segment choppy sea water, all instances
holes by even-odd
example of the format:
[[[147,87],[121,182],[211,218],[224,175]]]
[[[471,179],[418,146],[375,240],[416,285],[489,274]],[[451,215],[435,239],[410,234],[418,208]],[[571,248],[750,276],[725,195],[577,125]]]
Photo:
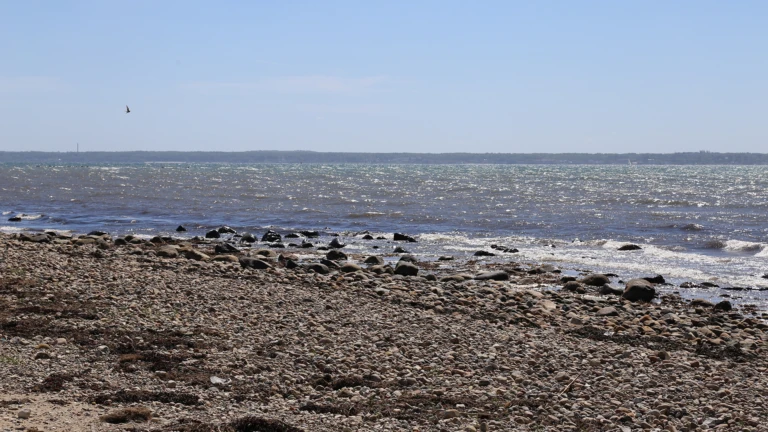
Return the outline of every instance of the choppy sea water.
[[[688,295],[716,299],[725,294],[740,302],[760,304],[763,309],[768,302],[768,280],[762,277],[768,272],[768,166],[649,166],[393,165],[198,165],[168,163],[118,166],[44,166],[0,164],[0,231],[52,229],[85,232],[97,229],[117,235],[129,233],[146,235],[175,234],[176,225],[186,225],[190,237],[223,225],[259,234],[270,228],[285,232],[304,229],[318,230],[323,233],[371,231],[374,235],[404,232],[420,240],[407,248],[427,260],[446,254],[467,257],[494,244],[518,248],[520,253],[487,259],[548,262],[565,269],[613,272],[625,278],[661,274],[671,282],[712,282],[722,287],[751,288],[739,291],[713,289],[688,291]],[[349,239],[349,248],[365,251],[375,243]],[[618,253],[617,248],[626,243],[639,244],[643,250]],[[5,222],[14,215],[23,215],[21,222]],[[381,252],[394,245],[380,242]]]

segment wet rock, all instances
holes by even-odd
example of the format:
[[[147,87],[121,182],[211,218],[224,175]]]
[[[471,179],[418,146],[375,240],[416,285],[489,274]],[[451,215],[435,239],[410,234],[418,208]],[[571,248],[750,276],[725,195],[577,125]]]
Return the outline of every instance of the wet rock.
[[[333,261],[345,261],[349,258],[347,256],[344,252],[337,250],[330,250],[326,255],[326,259]]]
[[[164,246],[159,248],[156,252],[157,256],[167,258],[177,258],[179,254],[178,251],[175,247],[171,246]]]
[[[338,270],[340,269],[340,265],[336,262],[331,260],[326,259],[322,259],[320,263],[326,266],[331,270]]]
[[[190,249],[192,250],[186,250],[182,253],[187,259],[199,261],[207,261],[211,258],[208,255],[200,251],[195,249]]]
[[[625,244],[627,245],[623,245],[617,249],[620,251],[626,251],[639,250],[643,249],[638,245],[634,244]]]
[[[601,287],[600,286],[606,285],[610,283],[610,279],[606,276],[602,274],[590,274],[581,279],[580,282],[585,285]]]
[[[375,265],[370,268],[370,269],[373,273],[378,274],[394,274],[394,269],[389,265]]]
[[[645,277],[641,278],[643,279],[654,284],[665,284],[666,282],[664,277],[660,275],[656,275],[658,276],[650,277]]]
[[[236,234],[236,230],[235,230],[232,228],[227,226],[223,226],[217,229],[217,231],[221,234]]]
[[[496,280],[498,281],[509,280],[510,276],[508,273],[502,270],[497,271],[490,271],[481,273],[474,277],[477,280]]]
[[[396,241],[400,241],[415,242],[417,241],[412,237],[408,235],[400,233],[394,233],[394,237],[392,238]]]
[[[405,261],[403,262],[409,262],[414,264],[418,263],[418,261],[414,256],[410,255],[404,255],[399,258],[399,262]]]
[[[365,264],[378,265],[384,264],[384,259],[378,256],[368,256],[364,261]]]
[[[215,253],[218,254],[235,254],[239,252],[239,250],[234,246],[228,243],[225,243],[221,244],[217,244],[214,249]]]
[[[398,246],[394,248],[393,253],[409,253],[409,251],[400,246]]]
[[[264,269],[273,268],[270,264],[260,259],[248,257],[240,257],[238,261],[243,268]]]
[[[570,281],[566,283],[565,283],[562,289],[566,291],[569,291],[582,293],[586,292],[582,284],[576,281]]]
[[[307,269],[315,272],[321,274],[326,274],[330,273],[330,272],[329,268],[325,265],[320,263],[313,263],[308,265],[307,264]]]
[[[341,266],[339,270],[342,272],[347,273],[358,272],[363,271],[361,267],[353,263],[346,263]]]
[[[221,236],[221,234],[216,230],[210,230],[205,234],[205,238],[220,238]]]
[[[418,267],[410,262],[401,260],[399,261],[394,270],[394,273],[405,276],[416,276],[418,272]]]
[[[598,316],[618,316],[619,314],[615,307],[604,307],[597,311],[596,314]]]
[[[187,230],[184,226],[180,225],[176,228],[176,232],[186,232]]]
[[[454,257],[452,256],[440,256],[438,259],[438,261],[450,261],[454,260]]]
[[[627,283],[622,297],[630,301],[641,301],[650,302],[655,297],[656,291],[651,283],[644,279],[630,279]]]
[[[601,287],[598,289],[599,294],[606,295],[616,295],[620,296],[622,295],[624,291],[622,289],[609,285],[605,285]]]
[[[364,240],[373,240],[374,238],[373,236],[369,234],[365,234],[362,238]]]
[[[262,236],[261,241],[264,242],[271,242],[269,243],[277,242],[281,242],[282,238],[280,234],[272,230],[269,230]]]
[[[731,311],[732,309],[732,305],[730,301],[724,300],[716,304],[713,308],[716,311]]]
[[[481,250],[474,252],[473,256],[482,257],[492,257],[497,255],[494,253],[482,250]]]
[[[29,242],[38,243],[48,243],[52,240],[49,236],[43,233],[37,234],[32,234],[30,235],[22,233],[19,237],[20,240]]]
[[[240,239],[241,242],[250,243],[255,243],[257,240],[256,236],[251,233],[247,232],[243,233]]]
[[[320,235],[318,231],[313,231],[303,230],[305,231],[300,231],[300,235],[301,234],[307,238],[318,238]]]
[[[342,243],[337,239],[339,238],[333,238],[329,244],[329,247],[334,248],[342,248],[346,246],[346,245]]]

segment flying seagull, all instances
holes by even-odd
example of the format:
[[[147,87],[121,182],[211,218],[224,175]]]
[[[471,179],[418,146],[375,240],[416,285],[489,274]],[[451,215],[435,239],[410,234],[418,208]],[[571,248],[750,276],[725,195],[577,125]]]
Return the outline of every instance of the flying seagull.
[[[126,104],[126,113],[130,113],[131,112],[128,106]]]

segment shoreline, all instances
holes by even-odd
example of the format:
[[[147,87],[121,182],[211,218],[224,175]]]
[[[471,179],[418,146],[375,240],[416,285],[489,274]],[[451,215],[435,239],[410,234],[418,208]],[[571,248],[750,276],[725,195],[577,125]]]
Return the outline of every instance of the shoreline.
[[[269,423],[274,430],[615,430],[625,428],[759,430],[768,419],[762,404],[768,389],[766,313],[688,301],[675,294],[664,294],[655,302],[634,302],[587,284],[588,274],[567,282],[552,265],[505,263],[457,262],[448,268],[417,260],[395,274],[382,263],[364,264],[367,255],[325,256],[335,249],[269,249],[216,253],[216,244],[208,241],[119,241],[106,236],[54,237],[40,243],[21,240],[21,234],[0,234],[0,413],[0,429],[47,430],[116,430],[100,417],[128,407],[135,421],[151,415],[151,419],[128,424],[140,430],[235,430],[234,422]],[[29,419],[18,417],[29,408]]]

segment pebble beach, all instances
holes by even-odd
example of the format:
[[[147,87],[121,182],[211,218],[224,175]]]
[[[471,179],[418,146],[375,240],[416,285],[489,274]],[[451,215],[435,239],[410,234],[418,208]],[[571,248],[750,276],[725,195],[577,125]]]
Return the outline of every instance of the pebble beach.
[[[344,243],[361,239],[342,235],[329,244],[274,246],[274,242],[230,243],[215,239],[194,239],[113,237],[105,233],[82,234],[28,233],[0,234],[0,431],[633,431],[768,431],[767,313],[757,309],[682,297],[671,290],[658,291],[664,275],[649,274],[647,279],[624,280],[620,274],[583,273],[567,277],[556,266],[516,262],[513,253],[502,262],[487,263],[478,257],[425,262],[417,256],[374,249],[365,254],[345,252]]]

